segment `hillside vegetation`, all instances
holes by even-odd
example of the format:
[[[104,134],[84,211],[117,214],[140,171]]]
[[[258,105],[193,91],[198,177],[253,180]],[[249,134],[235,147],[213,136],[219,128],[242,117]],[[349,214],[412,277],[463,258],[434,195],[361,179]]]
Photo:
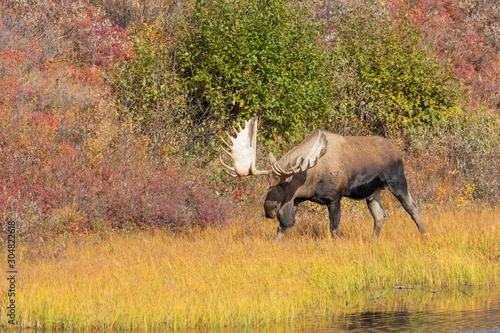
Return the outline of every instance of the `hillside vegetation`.
[[[500,10],[493,0],[385,2],[357,1],[319,2],[242,0],[226,2],[208,0],[196,2],[112,0],[74,1],[43,0],[33,3],[26,1],[3,1],[0,10],[0,111],[1,203],[3,220],[16,219],[24,236],[44,231],[80,233],[119,228],[144,228],[168,226],[182,228],[220,224],[229,218],[230,208],[213,209],[234,199],[255,201],[250,185],[224,178],[213,158],[219,149],[221,132],[248,117],[261,116],[261,156],[267,149],[279,153],[319,126],[343,134],[380,134],[394,139],[406,153],[410,183],[416,197],[429,202],[457,201],[496,203],[500,188],[497,174],[500,166],[499,119],[499,20]]]
[[[16,328],[76,330],[132,330],[271,326],[275,323],[292,323],[299,318],[351,313],[367,305],[367,296],[378,295],[393,285],[411,286],[433,295],[458,294],[463,302],[453,302],[457,309],[479,302],[459,290],[472,286],[486,293],[499,288],[500,226],[498,199],[500,195],[500,7],[496,0],[359,0],[317,1],[281,0],[37,0],[4,0],[0,2],[0,178],[1,250],[7,255],[7,226],[15,226],[18,268]],[[341,236],[333,240],[328,233],[324,207],[304,202],[298,212],[298,223],[278,245],[273,242],[277,221],[264,219],[261,205],[268,185],[265,177],[234,179],[224,173],[218,160],[225,131],[256,115],[260,118],[257,168],[264,170],[268,151],[280,156],[317,127],[345,135],[382,135],[397,143],[403,152],[410,190],[423,211],[428,238],[422,240],[400,204],[385,195],[388,220],[378,240],[369,239],[373,223],[362,202],[343,201]],[[7,328],[8,297],[0,299],[0,325]],[[1,292],[8,290],[7,279],[0,279]],[[2,271],[7,272],[7,260],[3,260]]]

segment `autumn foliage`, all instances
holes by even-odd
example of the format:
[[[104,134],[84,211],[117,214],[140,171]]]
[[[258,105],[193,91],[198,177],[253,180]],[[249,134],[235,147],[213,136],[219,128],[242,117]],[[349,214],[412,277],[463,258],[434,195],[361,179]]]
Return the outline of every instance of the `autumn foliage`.
[[[15,218],[21,236],[47,235],[53,232],[87,233],[97,231],[105,232],[119,229],[172,227],[177,230],[197,228],[223,223],[229,212],[226,206],[215,197],[199,177],[193,177],[174,161],[150,156],[148,140],[135,134],[134,126],[119,122],[115,119],[113,98],[103,79],[102,73],[110,69],[117,60],[126,61],[132,52],[129,41],[130,32],[114,25],[100,8],[83,1],[46,1],[36,3],[13,1],[3,2],[0,9],[0,129],[0,211],[3,223]]]
[[[498,0],[337,0],[326,1],[262,0],[0,0],[0,241],[4,274],[15,260],[16,296],[11,298],[12,281],[2,277],[0,305],[0,330],[93,331],[101,330],[232,329],[271,328],[279,331],[305,329],[317,319],[326,324],[365,309],[372,311],[374,298],[387,311],[433,311],[428,302],[461,315],[461,310],[489,304],[483,293],[497,295],[500,282],[500,203],[500,6]],[[260,116],[256,168],[268,169],[266,154],[282,155],[318,126],[343,135],[383,135],[401,147],[410,191],[422,210],[428,237],[423,240],[399,202],[384,190],[382,197],[387,213],[387,224],[378,240],[371,239],[373,220],[363,201],[342,200],[341,237],[330,238],[327,208],[310,202],[302,203],[297,212],[297,223],[277,245],[274,241],[277,221],[264,218],[262,203],[268,186],[266,177],[233,178],[223,170],[218,159],[225,130],[253,116]],[[6,312],[15,299],[17,324],[12,326]],[[416,295],[400,289],[385,293],[393,285],[415,287]],[[16,248],[7,234],[7,224],[15,231]]]
[[[468,91],[469,102],[473,107],[484,103],[499,110],[500,107],[500,8],[496,0],[469,0],[465,1],[443,0],[434,1],[420,0],[407,2],[398,0],[388,0],[387,2],[394,6],[392,9],[395,16],[402,16],[407,15],[418,28],[422,31],[425,43],[432,46],[435,55],[445,61],[450,61],[457,78]]]
[[[383,134],[395,140],[405,151],[410,182],[417,198],[431,202],[493,202],[500,192],[497,173],[500,166],[499,110],[500,104],[500,8],[494,0],[349,1],[308,3],[296,11],[289,1],[276,2],[263,28],[244,13],[216,17],[189,1],[182,6],[174,2],[134,1],[9,0],[0,2],[0,211],[2,223],[15,218],[23,236],[43,235],[53,232],[83,234],[91,232],[169,227],[176,230],[196,230],[228,220],[230,203],[248,201],[260,203],[260,187],[225,178],[212,158],[218,147],[217,135],[234,120],[257,114],[265,116],[263,129],[272,140],[258,150],[281,149],[307,133],[298,130],[321,126],[343,134]],[[347,25],[351,23],[364,22],[369,43],[362,42],[364,36]],[[210,26],[214,19],[219,24],[232,23],[221,39],[218,30]],[[265,32],[267,36],[283,36],[275,40],[254,39],[255,34]],[[206,2],[230,14],[232,5]],[[261,50],[249,65],[247,52]],[[238,46],[246,41],[254,43],[250,50]],[[288,50],[298,39],[301,43],[294,53]],[[276,19],[288,28],[275,30]],[[238,9],[245,8],[245,2],[240,0]],[[215,59],[228,59],[216,64]]]

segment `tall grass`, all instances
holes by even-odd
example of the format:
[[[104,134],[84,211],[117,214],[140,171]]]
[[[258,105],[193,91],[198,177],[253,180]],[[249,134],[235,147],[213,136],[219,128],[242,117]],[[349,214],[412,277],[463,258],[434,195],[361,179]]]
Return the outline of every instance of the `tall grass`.
[[[472,285],[488,292],[500,286],[500,212],[492,209],[466,208],[423,208],[429,238],[421,239],[412,221],[399,206],[390,204],[390,214],[378,240],[371,240],[372,219],[355,207],[345,207],[341,237],[332,240],[328,233],[326,216],[314,209],[303,209],[297,226],[278,243],[273,242],[277,222],[264,219],[261,213],[245,212],[229,226],[181,235],[159,232],[81,236],[62,236],[52,242],[46,242],[34,248],[24,243],[18,250],[20,260],[17,302],[18,323],[22,327],[43,327],[49,329],[145,329],[218,328],[232,326],[266,326],[276,323],[287,324],[307,316],[320,317],[329,313],[347,314],[365,307],[369,296],[376,296],[394,285],[421,288],[432,292],[459,289]],[[0,313],[2,326],[6,327],[6,299],[2,296]],[[0,290],[7,290],[6,279],[1,279]]]

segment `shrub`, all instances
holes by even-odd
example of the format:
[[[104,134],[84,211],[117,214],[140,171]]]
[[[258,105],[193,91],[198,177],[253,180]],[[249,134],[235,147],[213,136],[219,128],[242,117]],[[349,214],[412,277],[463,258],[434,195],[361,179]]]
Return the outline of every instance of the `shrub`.
[[[398,19],[383,12],[376,12],[370,8],[352,7],[335,19],[335,23],[330,26],[333,36],[331,44],[333,55],[332,67],[339,79],[334,81],[337,89],[336,108],[344,117],[344,124],[353,119],[366,131],[373,133],[383,133],[389,128],[411,128],[426,125],[436,125],[450,113],[458,112],[458,86],[453,83],[450,68],[433,59],[428,50],[421,42],[421,34],[407,17]]]
[[[135,0],[89,0],[90,3],[97,4],[105,10],[108,18],[115,24],[124,29],[133,27],[139,24],[148,24],[159,23],[164,28],[166,33],[173,29],[179,24],[183,17],[186,7],[192,6],[192,0],[187,1],[165,0],[142,0],[139,2]]]
[[[122,161],[112,157],[104,162],[100,174],[102,178],[99,197],[95,202],[101,202],[101,206],[98,212],[100,216],[96,216],[98,221],[105,221],[108,226],[121,229],[132,227],[160,228],[169,227],[177,230],[181,230],[195,226],[203,227],[222,224],[230,214],[230,210],[228,206],[213,195],[210,189],[206,186],[193,174],[170,167],[166,168],[157,165],[157,170],[146,172],[137,165],[127,167]],[[148,163],[150,168],[155,164]]]
[[[4,222],[15,218],[21,237],[34,237],[42,233],[61,232],[83,233],[103,230],[138,228],[171,228],[179,230],[222,224],[231,213],[229,207],[215,196],[209,188],[195,175],[170,165],[159,164],[148,158],[147,147],[132,139],[116,133],[113,139],[113,151],[107,147],[104,153],[100,153],[99,162],[94,166],[93,153],[85,146],[75,149],[73,144],[58,138],[59,127],[55,117],[36,113],[29,117],[13,117],[14,112],[3,108],[2,131],[0,135],[0,213]],[[18,128],[29,129],[28,133],[18,132]]]
[[[429,202],[454,200],[459,203],[475,200],[495,205],[500,191],[500,183],[498,179],[498,171],[500,167],[500,136],[498,130],[500,123],[500,116],[468,115],[457,117],[448,124],[431,129],[427,128],[413,129],[407,131],[406,136],[408,140],[406,144],[406,151],[408,155],[408,169],[414,174],[408,178],[413,184],[412,188],[420,189],[418,196]]]
[[[499,81],[500,73],[500,7],[496,0],[477,0],[465,1],[443,0],[434,1],[422,0],[408,2],[399,0],[386,0],[393,6],[389,9],[396,16],[408,15],[424,36],[424,42],[431,47],[435,56],[445,60],[451,59],[451,67],[457,78],[466,89],[468,93],[468,101],[470,106],[477,107],[482,104],[489,107],[499,109],[500,105]]]
[[[134,127],[126,122],[120,123],[116,120],[114,105],[108,89],[97,74],[95,57],[82,58],[78,67],[70,63],[80,55],[80,50],[65,49],[66,56],[49,57],[53,44],[42,43],[29,28],[35,23],[30,15],[16,18],[20,13],[19,8],[9,2],[14,8],[8,8],[1,4],[0,37],[0,129],[0,214],[3,228],[8,220],[15,219],[20,237],[45,238],[53,232],[85,233],[103,229],[170,227],[184,230],[190,228],[222,223],[230,212],[197,177],[149,154],[149,141],[135,134]],[[64,16],[70,6],[64,1],[59,8],[52,2],[41,1],[36,5],[48,5],[56,17]],[[38,30],[42,36],[48,35],[49,21]],[[98,27],[102,18],[90,17],[89,26],[94,27],[92,18],[96,18]],[[91,29],[91,39],[97,38],[98,31]],[[112,67],[102,63],[101,69]],[[86,3],[78,2],[77,9]]]
[[[122,62],[113,73],[111,80],[116,96],[118,110],[122,118],[138,123],[143,134],[148,135],[158,148],[166,143],[173,145],[182,145],[187,141],[184,135],[189,132],[189,116],[186,107],[186,95],[184,85],[177,74],[175,64],[171,52],[171,47],[162,40],[155,26],[144,25],[138,32],[140,36],[134,41],[134,55],[130,61]]]
[[[207,0],[197,2],[193,14],[180,37],[179,52],[183,74],[187,81],[190,96],[199,108],[193,119],[204,124],[205,140],[209,141],[213,135],[233,122],[257,115],[261,116],[263,133],[270,139],[278,135],[289,134],[300,137],[305,131],[320,124],[328,107],[331,86],[328,75],[326,54],[320,47],[320,32],[318,24],[313,20],[311,12],[300,2],[285,0],[272,1],[240,0],[224,1]]]
[[[104,12],[99,7],[91,5],[85,1],[61,0],[63,1],[45,0],[35,2],[24,0],[18,1],[8,0],[0,5],[2,12],[1,16],[6,29],[13,32],[17,31],[18,36],[22,36],[20,45],[37,42],[40,51],[29,55],[33,62],[38,63],[60,59],[73,63],[91,62],[99,66],[106,67],[118,59],[123,59],[127,57],[126,51],[128,47],[126,40],[129,32],[114,25],[104,16]],[[7,44],[9,48],[15,49],[19,45]]]
[[[389,129],[434,125],[448,116],[459,113],[459,90],[453,79],[449,66],[431,57],[429,51],[421,41],[421,34],[410,19],[386,12],[387,8],[379,5],[376,10],[364,3],[357,7],[345,6],[322,18],[326,23],[321,35],[321,26],[307,5],[289,0],[271,1],[237,0],[226,2],[207,0],[196,3],[193,11],[170,40],[160,33],[162,26],[146,24],[136,31],[141,37],[135,41],[135,59],[123,63],[113,80],[116,90],[121,114],[139,123],[143,131],[160,144],[170,141],[185,147],[181,142],[187,142],[190,150],[213,144],[219,133],[231,124],[256,115],[261,117],[261,131],[269,144],[280,146],[289,143],[287,139],[298,141],[312,129],[324,127],[343,133],[384,133]]]

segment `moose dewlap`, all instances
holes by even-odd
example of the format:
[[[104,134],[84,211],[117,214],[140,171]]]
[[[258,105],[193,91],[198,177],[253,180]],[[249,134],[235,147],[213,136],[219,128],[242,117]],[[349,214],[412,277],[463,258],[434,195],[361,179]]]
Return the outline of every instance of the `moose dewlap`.
[[[365,199],[374,220],[374,237],[379,234],[385,219],[385,214],[380,201],[380,194],[383,189],[388,189],[400,202],[416,224],[420,233],[425,234],[424,228],[419,208],[410,195],[406,181],[401,153],[396,145],[385,138],[374,136],[341,136],[325,130],[316,130],[297,146],[285,154],[280,160],[276,160],[273,155],[269,154],[270,169],[264,171],[256,169],[256,145],[258,120],[256,118],[245,121],[245,128],[240,127],[235,138],[229,135],[232,145],[225,142],[231,151],[225,151],[233,161],[233,166],[229,166],[220,158],[222,164],[236,176],[260,175],[265,174],[269,176],[270,187],[264,204],[265,214],[268,218],[278,218],[279,224],[277,235],[277,241],[281,238],[285,230],[294,225],[296,209],[299,203],[307,200],[328,206],[330,221],[330,230],[333,236],[337,235],[340,221],[341,211],[340,200],[345,197],[357,200]]]

